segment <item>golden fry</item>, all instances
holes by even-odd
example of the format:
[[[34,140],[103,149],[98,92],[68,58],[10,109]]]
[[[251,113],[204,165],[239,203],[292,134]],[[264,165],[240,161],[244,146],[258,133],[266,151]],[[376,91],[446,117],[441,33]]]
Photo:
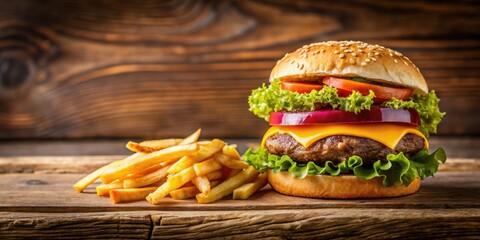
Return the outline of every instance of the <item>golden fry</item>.
[[[237,160],[241,160],[241,157],[236,148],[236,145],[225,145],[222,150],[222,152],[223,154],[233,158]]]
[[[194,164],[193,167],[198,177],[199,176],[203,176],[209,173],[214,171],[219,170],[222,168],[221,164],[216,161],[215,159],[211,158],[211,159],[198,163]]]
[[[108,183],[116,179],[122,178],[129,174],[129,173],[139,171],[150,166],[173,159],[188,155],[196,155],[197,145],[195,144],[189,144],[187,145],[179,145],[164,149],[154,152],[140,156],[128,163],[115,168],[103,173],[100,177],[103,183]]]
[[[245,162],[241,160],[237,160],[229,156],[222,154],[214,154],[214,156],[215,160],[216,160],[224,166],[225,166],[231,169],[243,169],[248,168],[249,165]]]
[[[81,179],[73,185],[73,187],[77,192],[81,192],[92,183],[97,179],[99,178],[101,174],[102,174],[109,169],[113,167],[115,167],[121,164],[123,160],[119,160],[112,162],[98,169]]]
[[[172,176],[167,179],[167,181],[156,190],[152,193],[147,196],[147,200],[152,204],[159,204],[161,200],[162,199],[167,196],[170,192],[177,189],[181,187],[196,177],[197,177],[193,168],[193,166],[191,166]]]
[[[226,143],[218,139],[213,139],[210,143],[204,146],[201,146],[198,151],[198,154],[196,158],[197,162],[200,162],[206,159],[211,157],[214,154],[222,150],[222,149],[226,144]]]
[[[201,191],[199,192],[205,193],[209,191],[210,191],[211,186],[210,185],[210,181],[204,176],[197,176],[197,177],[191,180],[191,182]]]
[[[189,136],[182,140],[179,144],[183,145],[188,144],[195,143],[199,138],[201,133],[201,129],[198,129],[198,130]]]
[[[235,189],[244,184],[253,180],[259,173],[252,167],[243,170],[238,174],[227,180],[217,186],[213,188],[207,193],[201,193],[196,196],[198,203],[210,203],[218,200],[232,193]]]
[[[126,144],[126,148],[133,152],[150,153],[155,151],[157,150],[140,144],[135,142],[130,141]]]
[[[96,187],[96,189],[97,195],[102,196],[109,196],[109,191],[115,189],[119,189],[123,188],[123,182],[120,181],[120,180],[116,180],[108,184],[101,184]]]
[[[179,143],[183,141],[183,139],[163,139],[159,140],[150,140],[144,141],[139,143],[140,145],[154,149],[155,149],[155,151],[161,150],[167,148],[178,145]]]
[[[187,168],[195,164],[196,162],[195,158],[190,156],[184,156],[173,164],[168,170],[167,172],[170,174],[178,173],[179,172],[186,168]]]
[[[229,174],[226,179],[227,180],[231,178],[236,175],[242,171],[241,169],[231,169],[230,173]]]
[[[146,196],[157,189],[157,187],[148,187],[144,188],[140,188],[122,189],[118,189],[110,190],[109,194],[111,199],[113,203],[128,202],[137,201],[145,199]]]
[[[210,181],[220,179],[223,177],[223,171],[221,170],[216,170],[218,171],[214,171],[207,174],[204,176]]]
[[[196,143],[200,146],[205,146],[211,143],[211,141],[207,140],[203,141],[197,141]]]
[[[267,177],[265,173],[258,175],[256,179],[252,182],[251,183],[247,183],[241,186],[233,191],[233,199],[247,199],[256,192],[267,184]]]
[[[186,186],[188,187],[183,187],[176,190],[170,192],[170,196],[174,199],[177,200],[191,198],[200,193],[200,192],[196,186]],[[211,183],[210,181],[210,186],[213,187],[217,186],[220,182],[221,181],[212,181]]]
[[[131,177],[124,179],[123,186],[123,188],[137,188],[146,186],[157,182],[161,180],[166,177],[168,168],[170,168],[170,166],[165,166],[165,167],[157,169],[156,171],[146,174],[146,175],[135,178],[131,178]]]
[[[138,171],[134,173],[129,174],[123,179],[138,178],[144,176],[148,174],[156,171],[161,168],[162,168],[162,165],[160,164],[156,164],[142,170]]]

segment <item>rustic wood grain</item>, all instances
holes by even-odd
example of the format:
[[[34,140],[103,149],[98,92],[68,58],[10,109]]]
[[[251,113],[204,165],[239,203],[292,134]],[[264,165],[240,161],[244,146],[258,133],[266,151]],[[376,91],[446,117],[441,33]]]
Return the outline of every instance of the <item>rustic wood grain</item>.
[[[162,204],[154,206],[145,201],[112,205],[110,198],[98,197],[95,192],[95,184],[86,189],[85,193],[76,193],[71,186],[84,175],[80,174],[0,174],[0,211],[17,212],[83,212],[116,211],[142,211],[146,210],[179,211],[208,211],[231,210],[304,209],[347,208],[380,208],[385,209],[389,208],[400,209],[405,208],[428,209],[465,208],[480,209],[480,181],[478,177],[478,171],[448,171],[436,173],[435,178],[429,178],[422,182],[422,186],[419,192],[409,196],[398,198],[365,200],[361,199],[355,200],[324,200],[303,198],[287,196],[276,193],[269,188],[265,188],[247,200],[233,200],[229,197],[211,204],[198,204],[195,199],[183,200],[175,200],[168,198],[162,200]]]
[[[119,239],[209,239],[213,238],[232,239],[308,239],[341,238],[350,237],[366,239],[392,238],[411,239],[421,237],[422,239],[455,238],[474,238],[480,234],[480,212],[469,209],[440,209],[419,211],[414,209],[336,209],[284,210],[265,210],[260,213],[255,211],[180,212],[156,211],[122,212],[75,213],[75,218],[64,213],[22,213],[0,212],[0,239],[21,238],[50,239],[79,239]]]
[[[434,210],[396,209],[308,209],[310,210],[287,211],[275,211],[267,210],[260,213],[255,211],[207,212],[156,214],[152,216],[155,223],[152,234],[152,239],[208,239],[216,237],[242,239],[339,239],[345,238],[366,239],[405,239],[476,238],[480,233],[480,211],[472,211],[468,209],[451,210],[445,209]]]
[[[107,213],[103,212],[95,213],[70,213],[66,212],[62,213],[28,213],[0,212],[0,238],[3,239],[99,239],[149,239],[152,226],[151,219],[148,214],[139,212],[111,212]]]
[[[480,99],[480,41],[478,37],[480,7],[473,1],[448,2],[426,1],[417,2],[339,1],[332,2],[312,1],[106,1],[46,1],[22,0],[18,1],[1,1],[0,22],[0,138],[159,137],[181,137],[202,126],[205,137],[259,137],[267,127],[266,123],[250,114],[247,109],[247,97],[252,89],[267,81],[270,69],[283,54],[311,42],[335,39],[352,39],[381,44],[401,51],[419,66],[429,83],[442,99],[441,108],[448,113],[439,128],[439,134],[480,134],[480,113],[478,106]]]

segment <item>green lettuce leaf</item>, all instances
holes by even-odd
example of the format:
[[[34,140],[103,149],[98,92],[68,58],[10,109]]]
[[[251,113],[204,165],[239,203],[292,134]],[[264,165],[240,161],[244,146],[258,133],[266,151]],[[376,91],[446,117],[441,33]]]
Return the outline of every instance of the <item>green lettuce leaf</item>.
[[[320,166],[311,161],[306,164],[296,163],[287,155],[280,156],[269,153],[265,148],[261,147],[255,150],[248,149],[243,157],[244,161],[258,170],[263,173],[266,169],[272,169],[273,173],[277,173],[281,171],[287,171],[297,178],[304,178],[307,174],[336,176],[349,173],[363,179],[371,179],[377,177],[383,178],[383,186],[403,185],[407,186],[416,178],[424,179],[435,174],[438,170],[439,162],[443,163],[447,160],[445,152],[441,147],[429,155],[427,148],[421,151],[409,159],[402,153],[388,155],[386,161],[377,160],[373,165],[364,165],[362,159],[357,156],[353,156],[346,160],[336,165],[332,161],[327,161],[324,166]]]
[[[411,108],[415,109],[418,113],[420,117],[420,125],[417,129],[421,132],[427,137],[429,136],[429,133],[436,133],[437,129],[437,126],[441,121],[445,113],[440,112],[438,105],[439,101],[434,91],[430,91],[427,95],[419,95],[415,94],[407,101],[403,101],[395,98],[383,104],[387,107],[399,109],[400,108]]]
[[[365,109],[369,109],[373,103],[374,94],[371,90],[368,96],[363,96],[359,93],[354,91],[349,97],[339,97],[336,88],[325,86],[320,91],[314,90],[309,93],[303,93],[303,94],[282,89],[281,86],[280,81],[276,80],[268,86],[264,84],[260,88],[253,90],[248,99],[250,108],[248,109],[257,116],[262,118],[268,121],[271,112],[284,111],[312,111],[319,108],[319,106],[330,106],[335,109],[339,109],[357,113]]]
[[[257,116],[269,122],[270,112],[287,111],[311,111],[325,107],[329,107],[357,113],[363,110],[369,110],[373,103],[374,94],[371,90],[368,96],[363,96],[358,92],[354,91],[347,97],[339,97],[335,88],[328,86],[324,86],[320,91],[314,90],[309,93],[298,93],[282,89],[279,80],[275,80],[268,86],[264,85],[257,89],[253,90],[248,99],[249,105],[249,110]],[[439,100],[433,91],[425,95],[420,95],[414,94],[408,101],[404,101],[397,99],[393,99],[387,102],[383,103],[384,106],[394,108],[413,108],[419,113],[420,119],[420,125],[417,129],[428,137],[430,133],[436,133],[437,126],[442,119],[445,113],[440,112],[438,106]]]

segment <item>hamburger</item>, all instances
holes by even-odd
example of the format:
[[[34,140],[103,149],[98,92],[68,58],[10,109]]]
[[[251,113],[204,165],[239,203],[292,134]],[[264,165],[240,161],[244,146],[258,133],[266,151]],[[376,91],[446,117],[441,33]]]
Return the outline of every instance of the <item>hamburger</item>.
[[[446,154],[442,148],[429,152],[428,136],[436,130],[445,113],[440,112],[438,105],[439,101],[434,91],[429,91],[426,81],[418,69],[409,59],[398,52],[381,46],[354,41],[329,41],[306,45],[291,53],[287,53],[276,65],[271,72],[269,84],[253,90],[248,99],[250,112],[267,121],[271,126],[264,135],[260,148],[247,150],[243,157],[245,161],[261,172],[267,172],[269,182],[273,189],[282,194],[305,197],[342,199],[395,197],[414,193],[420,188],[420,181],[436,173],[440,164],[446,161]]]

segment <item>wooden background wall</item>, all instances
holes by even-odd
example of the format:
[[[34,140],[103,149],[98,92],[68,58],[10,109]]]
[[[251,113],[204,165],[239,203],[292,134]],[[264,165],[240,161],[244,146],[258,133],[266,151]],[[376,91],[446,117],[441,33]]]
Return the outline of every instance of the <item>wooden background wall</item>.
[[[259,137],[269,125],[248,112],[247,98],[251,90],[267,81],[270,69],[283,54],[305,44],[318,41],[353,39],[384,45],[404,53],[420,68],[432,89],[436,89],[442,100],[440,108],[448,113],[439,130],[440,135],[480,135],[480,4],[475,1],[380,1],[374,0],[352,1],[185,1],[181,0],[163,1],[76,1],[0,0],[0,139],[53,138],[182,136],[200,127],[204,129],[204,137]]]

